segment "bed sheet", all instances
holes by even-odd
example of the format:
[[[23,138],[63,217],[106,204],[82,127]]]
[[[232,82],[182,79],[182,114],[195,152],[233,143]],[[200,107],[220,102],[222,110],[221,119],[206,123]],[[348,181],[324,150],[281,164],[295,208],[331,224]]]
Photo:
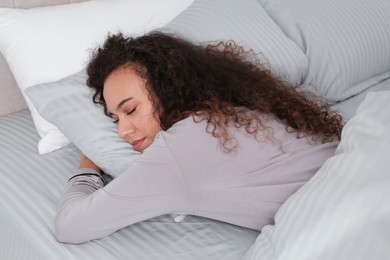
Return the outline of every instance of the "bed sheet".
[[[0,118],[0,259],[27,260],[61,260],[134,259],[138,260],[147,259],[181,259],[222,259],[226,260],[241,259],[258,236],[258,232],[228,224],[200,217],[190,216],[180,223],[175,223],[170,216],[163,216],[145,221],[128,227],[115,233],[108,237],[79,245],[62,244],[57,242],[53,235],[53,224],[58,199],[65,183],[77,166],[79,150],[74,146],[69,145],[61,150],[44,155],[39,155],[36,148],[39,138],[34,128],[30,113],[28,109]]]

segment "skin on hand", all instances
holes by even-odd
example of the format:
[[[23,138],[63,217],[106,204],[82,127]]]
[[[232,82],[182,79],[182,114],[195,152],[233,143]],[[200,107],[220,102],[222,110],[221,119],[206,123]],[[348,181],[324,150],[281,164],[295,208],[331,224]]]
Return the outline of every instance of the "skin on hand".
[[[80,163],[79,168],[89,168],[94,169],[98,172],[101,173],[102,171],[96,164],[87,157],[81,152],[80,153]]]

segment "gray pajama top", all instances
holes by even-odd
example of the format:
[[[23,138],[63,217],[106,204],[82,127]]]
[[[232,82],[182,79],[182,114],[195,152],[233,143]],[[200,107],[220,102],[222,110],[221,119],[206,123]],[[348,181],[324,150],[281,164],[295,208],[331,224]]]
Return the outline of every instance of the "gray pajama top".
[[[128,225],[164,214],[192,214],[222,221],[252,229],[260,230],[264,225],[272,224],[275,213],[284,201],[312,177],[325,161],[334,154],[338,142],[310,144],[307,138],[297,138],[295,133],[288,133],[285,126],[275,120],[264,118],[263,122],[268,126],[275,140],[267,141],[260,137],[256,140],[242,129],[229,128],[238,143],[236,150],[229,152],[223,150],[219,139],[206,132],[206,122],[195,123],[191,116],[174,124],[170,129],[158,133],[153,144],[123,173],[105,186],[98,176],[78,176],[68,182],[60,199],[55,226],[55,234],[58,241],[69,243],[80,243],[106,236]],[[86,172],[94,173],[93,169],[78,169],[76,173]]]

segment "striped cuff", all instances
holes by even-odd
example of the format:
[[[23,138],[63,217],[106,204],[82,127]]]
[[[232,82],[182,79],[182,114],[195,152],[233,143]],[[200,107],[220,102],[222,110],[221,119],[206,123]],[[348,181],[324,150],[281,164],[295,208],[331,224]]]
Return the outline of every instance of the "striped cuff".
[[[69,179],[68,178],[68,182],[77,177],[82,176],[95,176],[100,178],[105,185],[105,182],[101,174],[96,171],[96,170],[88,168],[81,168],[76,170],[74,175]]]

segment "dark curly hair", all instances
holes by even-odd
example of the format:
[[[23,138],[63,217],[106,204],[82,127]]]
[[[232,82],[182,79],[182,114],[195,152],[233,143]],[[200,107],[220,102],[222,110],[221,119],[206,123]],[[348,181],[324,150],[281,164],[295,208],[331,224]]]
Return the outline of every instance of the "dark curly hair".
[[[268,128],[262,123],[260,114],[273,115],[286,125],[286,130],[290,132],[296,132],[298,137],[305,136],[310,136],[313,141],[327,142],[340,138],[343,125],[341,116],[329,109],[325,102],[310,98],[274,75],[270,70],[265,69],[252,51],[246,51],[232,41],[224,42],[218,42],[213,45],[196,45],[174,35],[155,31],[139,37],[127,37],[120,33],[108,36],[103,45],[94,50],[87,70],[88,76],[87,85],[94,89],[93,101],[103,106],[107,115],[107,109],[103,94],[104,83],[107,77],[114,71],[120,68],[130,68],[147,81],[146,87],[160,120],[161,127],[165,130],[171,127],[174,123],[191,115],[195,118],[200,118],[208,123],[207,131],[220,138],[224,144],[232,139],[227,130],[227,123],[232,123],[237,127],[245,127],[247,132],[256,135],[259,131],[263,131]],[[256,128],[252,128],[255,121]],[[261,113],[252,113],[256,111]]]

